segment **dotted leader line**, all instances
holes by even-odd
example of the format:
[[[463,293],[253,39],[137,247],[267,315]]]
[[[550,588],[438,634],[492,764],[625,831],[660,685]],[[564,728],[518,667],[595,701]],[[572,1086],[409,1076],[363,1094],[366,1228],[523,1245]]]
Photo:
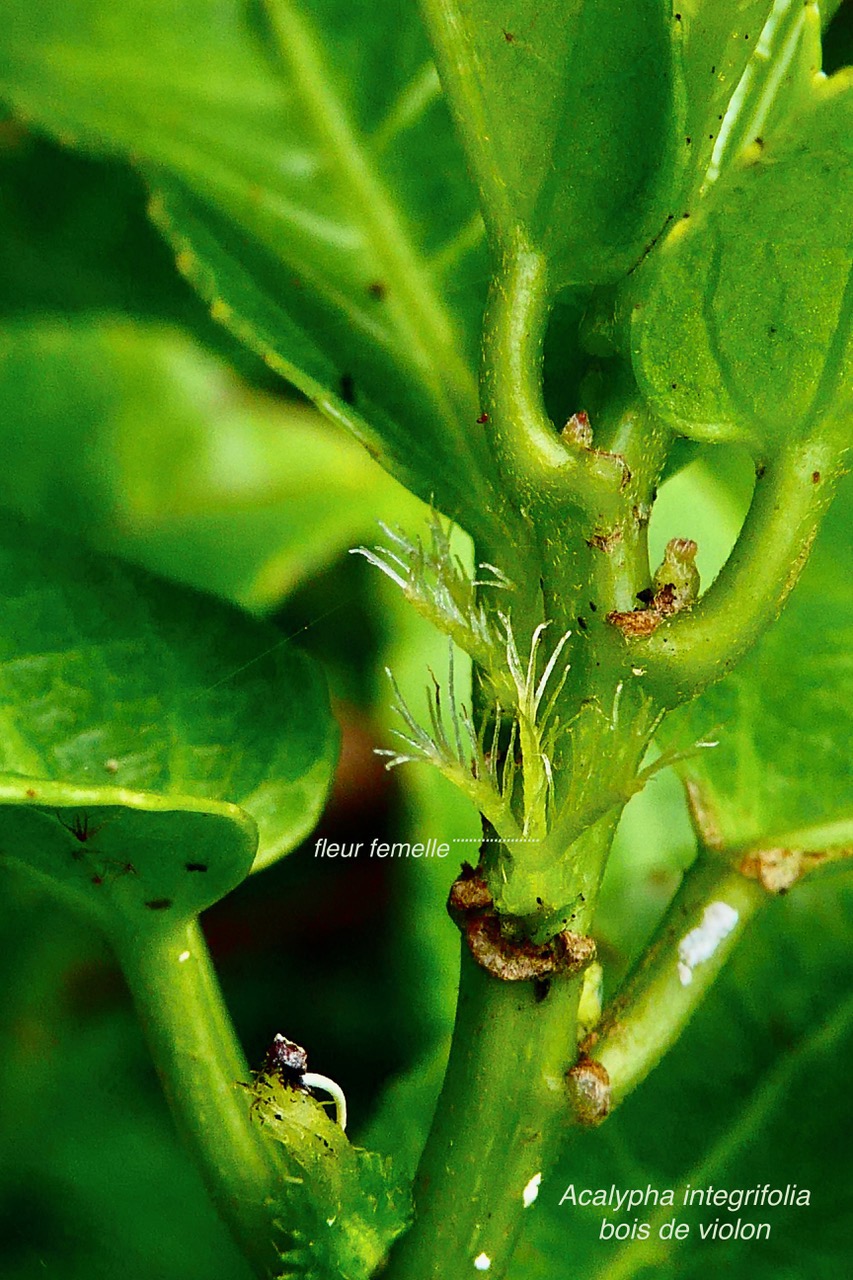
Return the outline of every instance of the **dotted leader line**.
[[[539,838],[529,837],[510,837],[502,838],[498,837],[490,838],[468,837],[470,838],[457,837],[450,839],[450,843],[476,843],[480,845],[484,843],[508,843],[512,842],[519,843],[543,843]]]

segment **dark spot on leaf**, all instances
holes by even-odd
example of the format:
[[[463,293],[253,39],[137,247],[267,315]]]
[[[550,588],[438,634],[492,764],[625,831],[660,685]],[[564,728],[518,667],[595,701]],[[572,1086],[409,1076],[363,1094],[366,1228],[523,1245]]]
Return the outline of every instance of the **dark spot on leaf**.
[[[716,70],[716,66],[715,65],[711,67],[711,74],[715,74]]]
[[[343,373],[340,378],[340,391],[341,397],[347,405],[352,405],[355,403],[355,385],[352,373]]]
[[[91,877],[91,883],[95,886],[99,886],[104,883],[103,876],[96,874]]]
[[[166,910],[173,905],[172,900],[167,898],[159,898],[146,901],[145,905],[148,909],[156,911]]]
[[[821,479],[821,473],[817,470],[812,473],[812,482],[817,485]]]
[[[689,135],[685,140],[687,145],[691,145],[692,141],[692,139]]]
[[[379,301],[384,299],[387,291],[384,283],[380,281],[376,281],[369,284],[368,289],[370,296]]]
[[[764,143],[763,137],[759,136],[754,139],[755,144],[759,147],[763,149]]]
[[[770,325],[768,332],[771,336],[775,335],[778,331],[777,327]]]
[[[681,13],[675,13],[674,17],[677,22],[681,22],[682,21],[682,17]]]
[[[484,425],[489,421],[489,417],[487,413],[483,412],[476,420],[479,425]]]
[[[589,603],[589,607],[592,612],[597,612],[597,606],[594,601],[590,600]]]
[[[64,821],[57,812],[57,818],[61,826],[66,830],[80,843],[85,843],[97,835],[101,830],[103,826],[90,826],[88,813],[74,815],[74,820],[69,824]]]
[[[687,211],[682,214],[682,219],[689,219],[690,215],[689,211]]]
[[[189,872],[206,872],[208,868],[207,864],[196,862],[187,862],[185,865],[185,869]]]
[[[503,35],[506,42],[510,44],[514,43],[515,39],[514,34],[506,30],[503,30]]]
[[[760,463],[756,465],[755,472],[756,476],[759,480],[765,474],[766,468],[765,464]]]
[[[675,390],[676,389],[678,384],[674,382],[672,383],[671,384],[671,389]]]
[[[37,793],[34,789],[28,788],[25,793],[28,798],[35,798]]]
[[[579,627],[583,632],[587,631],[587,622],[582,616],[577,616],[577,622]]]

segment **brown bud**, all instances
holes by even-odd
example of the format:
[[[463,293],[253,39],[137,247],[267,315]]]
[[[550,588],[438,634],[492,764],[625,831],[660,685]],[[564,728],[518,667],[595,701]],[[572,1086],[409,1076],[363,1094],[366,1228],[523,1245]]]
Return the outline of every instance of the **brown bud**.
[[[602,1064],[583,1055],[567,1074],[567,1082],[572,1106],[578,1123],[588,1127],[595,1127],[605,1120],[611,1109],[611,1086],[608,1072]]]

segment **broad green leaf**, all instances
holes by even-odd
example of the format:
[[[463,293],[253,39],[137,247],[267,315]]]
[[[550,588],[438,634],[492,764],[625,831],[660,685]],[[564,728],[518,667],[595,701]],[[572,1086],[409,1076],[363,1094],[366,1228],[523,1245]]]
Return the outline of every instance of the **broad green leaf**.
[[[374,529],[376,519],[401,520],[416,504],[343,433],[333,429],[311,408],[250,392],[229,370],[174,330],[101,318],[21,323],[8,326],[0,341],[0,448],[5,462],[3,504],[30,518],[82,535],[97,548],[121,554],[167,576],[257,609],[274,605],[296,585]]]
[[[176,272],[172,256],[146,217],[146,196],[142,182],[126,165],[98,162],[63,149],[31,133],[15,120],[0,121],[0,308],[4,315],[67,312],[91,309],[126,312],[182,322],[204,324],[206,334],[226,336],[206,317],[204,307]]]
[[[684,101],[683,129],[676,143],[687,169],[682,208],[673,211],[673,218],[683,216],[745,145],[771,130],[773,119],[790,112],[820,66],[820,17],[817,4],[800,0],[687,0],[686,4],[673,0],[674,34],[680,86]]]
[[[742,440],[760,455],[778,442],[808,433],[824,420],[839,421],[849,412],[851,377],[851,270],[853,95],[847,73],[827,79],[811,77],[808,103],[739,150],[687,218],[678,222],[636,274],[628,295],[632,359],[641,390],[657,412],[683,434],[703,440]]]
[[[494,477],[483,431],[477,427],[476,348],[481,293],[457,286],[480,242],[476,212],[415,11],[385,5],[368,10],[325,0],[307,7],[277,0],[251,7],[242,0],[193,0],[176,8],[171,0],[132,0],[116,9],[92,0],[69,6],[60,0],[13,0],[0,46],[0,92],[22,118],[87,151],[131,156],[158,190],[154,211],[180,249],[178,263],[233,329],[331,415],[350,427],[406,484],[471,525],[494,503]]]
[[[617,278],[631,265],[666,215],[673,134],[670,124],[673,91],[670,46],[670,16],[660,0],[521,0],[497,5],[490,0],[422,0],[422,7],[435,44],[439,65],[480,191],[484,214],[498,248],[508,251],[516,244],[545,253],[552,269],[552,285],[603,283]]]
[[[682,743],[710,736],[720,741],[716,748],[696,753],[679,768],[694,788],[711,835],[730,849],[787,847],[806,851],[853,845],[853,777],[849,748],[853,702],[853,601],[849,570],[853,545],[849,516],[850,484],[845,486],[830,513],[811,559],[780,620],[732,674],[665,722],[663,736]]]
[[[544,1180],[531,1218],[529,1241],[520,1248],[510,1273],[514,1280],[551,1280],[566,1273],[567,1258],[573,1280],[694,1280],[721,1273],[758,1280],[828,1276],[845,1270],[852,1224],[849,1195],[851,1163],[843,1106],[853,1034],[853,1001],[849,988],[852,892],[850,883],[837,882],[837,893],[818,883],[771,903],[747,935],[678,1044],[638,1090],[600,1129],[575,1135],[554,1174]],[[679,1204],[686,1186],[742,1191],[767,1184],[783,1191],[788,1184],[810,1191],[810,1206],[766,1208],[749,1205],[736,1212],[720,1206],[686,1209]],[[675,1208],[644,1206],[621,1212],[558,1204],[570,1183],[577,1188],[675,1190]],[[701,1240],[698,1224],[739,1221],[770,1223],[770,1239]],[[650,1223],[650,1240],[599,1240],[602,1218],[612,1224]],[[688,1239],[664,1241],[656,1233],[672,1216],[691,1225]]]
[[[253,866],[264,865],[294,846],[311,829],[319,813],[335,759],[336,735],[320,673],[272,629],[216,602],[91,553],[55,534],[0,517],[0,597],[3,603],[0,643],[3,715],[0,721],[0,844],[4,857],[22,863],[110,927],[136,930],[188,920],[239,882]]]

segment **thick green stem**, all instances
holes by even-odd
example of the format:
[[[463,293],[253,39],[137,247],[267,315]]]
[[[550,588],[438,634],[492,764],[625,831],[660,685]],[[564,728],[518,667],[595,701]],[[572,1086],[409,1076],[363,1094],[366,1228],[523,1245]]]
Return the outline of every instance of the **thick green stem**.
[[[139,1013],[152,1055],[178,1127],[198,1163],[213,1200],[258,1277],[272,1277],[281,1269],[273,1244],[274,1232],[271,1207],[279,1176],[275,1149],[252,1123],[249,1115],[250,1095],[241,1085],[251,1079],[227,1012],[200,928],[194,922],[170,932],[116,943],[119,957]]]
[[[603,516],[613,505],[625,472],[617,459],[562,440],[545,410],[542,395],[543,344],[552,300],[546,262],[542,255],[521,247],[503,262],[491,285],[484,323],[484,346],[481,388],[483,406],[488,414],[496,456],[507,491],[513,494],[524,517],[533,518],[544,505],[563,522],[567,503]]]
[[[673,706],[697,694],[704,686],[726,675],[775,619],[802,569],[841,470],[842,450],[833,432],[824,439],[813,440],[781,450],[757,475],[754,497],[738,541],[723,570],[696,607],[667,621],[646,639],[626,640],[633,662],[647,671],[647,681],[666,706]]]
[[[446,1280],[450,1277],[475,1276],[480,1268],[493,1280],[504,1276],[526,1211],[538,1187],[537,1175],[546,1176],[570,1120],[565,1074],[574,1059],[579,979],[555,978],[545,999],[538,1000],[531,982],[501,982],[478,967],[463,944],[459,997],[450,1060],[433,1125],[416,1180],[416,1222],[392,1259],[387,1280]]]
[[[610,1109],[619,1104],[646,1077],[675,1042],[725,964],[750,921],[769,897],[765,889],[721,859],[703,854],[686,874],[656,933],[655,938],[605,1013],[588,1043],[588,1054],[607,1071],[610,1083]]]

